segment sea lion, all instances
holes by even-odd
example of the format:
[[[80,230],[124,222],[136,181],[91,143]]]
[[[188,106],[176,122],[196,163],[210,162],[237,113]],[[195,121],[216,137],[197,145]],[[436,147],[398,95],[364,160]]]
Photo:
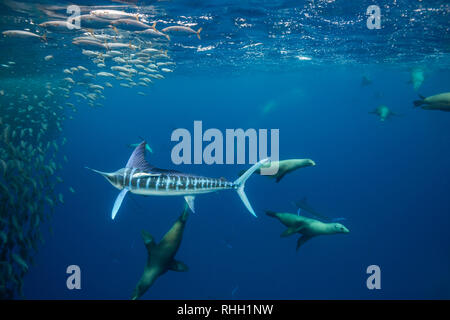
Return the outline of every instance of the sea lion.
[[[145,148],[149,153],[153,153],[153,151],[151,147],[150,147],[147,143]],[[136,148],[139,144],[140,143],[135,143],[133,144],[129,144],[128,147],[132,148]]]
[[[392,116],[396,116],[400,115],[390,110],[387,106],[383,105],[381,105],[374,110],[368,113],[371,114],[375,114],[379,116],[380,120],[380,121],[384,121]]]
[[[286,174],[294,171],[301,168],[310,166],[314,166],[317,164],[313,160],[309,159],[286,159],[288,160],[274,161],[262,166],[261,168],[268,168],[272,166],[278,166],[278,170],[275,174],[271,175],[266,175],[267,177],[276,178],[277,184]],[[261,169],[257,169],[254,173],[261,174]],[[246,171],[241,171],[239,175],[241,175]]]
[[[362,78],[361,82],[361,86],[367,86],[371,84],[372,84],[372,80],[366,75],[365,74]]]
[[[184,229],[188,216],[188,206],[186,205],[183,212],[171,228],[165,235],[159,243],[157,244],[149,233],[143,230],[142,235],[148,254],[147,262],[143,273],[132,295],[132,300],[139,299],[151,286],[157,278],[169,270],[181,272],[187,271],[188,267],[183,263],[174,259],[174,257],[178,250],[182,239]]]
[[[345,233],[343,234],[349,233],[349,230],[343,225],[339,223],[325,223],[321,221],[315,219],[309,218],[294,214],[290,213],[278,213],[271,211],[266,211],[266,214],[271,217],[277,218],[281,223],[288,227],[281,235],[281,237],[286,237],[296,233],[303,235],[297,241],[296,251],[307,241],[316,236],[323,235],[327,235]]]
[[[414,90],[418,90],[422,84],[424,80],[424,71],[420,68],[416,68],[411,71],[411,78],[409,82],[409,83],[413,84],[413,86]]]
[[[306,197],[302,198],[304,199],[294,202],[293,203],[298,210],[298,215],[300,215],[300,212],[303,211],[307,212],[312,215],[322,220],[326,220],[331,221],[332,219],[318,212],[310,206],[308,202],[307,201]]]
[[[450,92],[445,92],[447,93],[442,93],[435,95],[427,97],[425,97],[420,95],[418,96],[422,99],[414,101],[414,105],[415,107],[419,107],[419,106],[423,109],[429,110],[433,110],[450,111]]]

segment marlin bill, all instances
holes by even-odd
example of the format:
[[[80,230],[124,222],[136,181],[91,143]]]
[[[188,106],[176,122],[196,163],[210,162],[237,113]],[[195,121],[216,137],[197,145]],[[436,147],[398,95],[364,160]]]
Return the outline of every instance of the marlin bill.
[[[125,196],[129,192],[141,195],[170,196],[184,196],[189,207],[194,213],[194,200],[196,195],[231,189],[236,190],[244,204],[251,214],[257,217],[244,191],[245,183],[250,176],[263,165],[269,162],[269,159],[264,159],[255,164],[236,180],[233,182],[228,181],[223,178],[211,178],[182,173],[174,170],[160,169],[148,163],[145,158],[146,142],[142,141],[135,149],[131,155],[125,167],[114,172],[109,173],[96,170],[86,167],[88,169],[100,174],[108,180],[117,189],[121,190],[115,201],[112,211],[112,219],[114,219],[118,211]]]

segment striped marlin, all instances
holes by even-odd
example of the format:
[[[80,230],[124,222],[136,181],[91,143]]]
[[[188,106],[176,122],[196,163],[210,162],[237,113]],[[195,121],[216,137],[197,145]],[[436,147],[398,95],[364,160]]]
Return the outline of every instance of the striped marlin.
[[[211,178],[182,173],[174,170],[161,169],[153,166],[145,160],[146,142],[144,141],[136,147],[124,168],[120,169],[115,172],[109,173],[96,170],[86,167],[88,169],[100,174],[104,177],[115,187],[121,191],[115,201],[112,211],[112,219],[114,219],[118,211],[125,196],[129,192],[141,195],[172,196],[184,196],[189,207],[194,213],[194,200],[196,195],[224,190],[232,189],[236,190],[247,209],[256,217],[256,215],[244,191],[245,183],[250,176],[263,165],[269,162],[269,159],[262,160],[255,164],[235,181],[231,182],[224,179]]]

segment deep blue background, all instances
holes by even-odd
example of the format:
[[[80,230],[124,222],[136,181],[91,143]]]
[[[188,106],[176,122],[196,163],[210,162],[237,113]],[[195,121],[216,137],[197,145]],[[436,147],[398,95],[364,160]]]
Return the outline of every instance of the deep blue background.
[[[118,191],[102,178],[85,169],[84,165],[106,171],[114,171],[124,166],[132,150],[126,144],[139,142],[139,136],[145,137],[154,150],[148,161],[161,167],[172,168],[170,134],[174,128],[186,128],[193,132],[193,120],[202,120],[204,129],[211,128],[280,128],[280,158],[312,158],[318,165],[293,172],[277,184],[265,177],[253,176],[247,183],[246,192],[258,215],[256,219],[250,215],[233,191],[197,196],[195,214],[191,214],[177,258],[191,267],[188,273],[167,272],[143,297],[149,299],[325,299],[358,298],[369,299],[450,298],[450,205],[448,194],[450,187],[450,113],[413,109],[412,101],[418,98],[408,81],[409,71],[380,67],[370,68],[309,68],[293,73],[245,73],[238,76],[202,72],[186,75],[172,75],[154,86],[147,97],[110,90],[104,108],[94,109],[81,105],[75,119],[66,123],[65,132],[68,141],[63,151],[70,161],[63,171],[65,204],[58,208],[51,222],[55,234],[45,234],[46,242],[38,253],[35,267],[31,268],[24,281],[24,297],[34,299],[128,299],[142,272],[147,255],[139,233],[144,228],[159,240],[178,217],[183,207],[183,198],[127,196],[115,221],[111,221],[110,212]],[[347,235],[324,236],[311,240],[296,253],[296,237],[279,238],[284,228],[279,222],[264,215],[263,209],[296,212],[290,203],[305,196],[316,210],[332,217],[345,217],[344,223],[352,232]],[[192,165],[175,168],[182,171],[235,180],[237,172],[249,166],[214,165]],[[428,73],[420,92],[425,95],[448,91],[450,83],[447,72],[437,70]],[[66,290],[66,266],[78,264],[82,271],[82,290]],[[381,291],[371,291],[366,288],[366,267],[372,264],[381,266]],[[383,103],[402,115],[382,122],[368,112]],[[360,87],[362,73],[371,75],[374,85]],[[275,101],[277,106],[265,115],[262,111],[268,101]],[[74,195],[68,191],[69,185],[77,191]]]

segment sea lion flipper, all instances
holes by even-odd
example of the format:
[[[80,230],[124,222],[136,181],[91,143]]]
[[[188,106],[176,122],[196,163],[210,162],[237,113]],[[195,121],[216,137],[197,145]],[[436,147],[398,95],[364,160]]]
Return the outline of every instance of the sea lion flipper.
[[[276,175],[276,183],[277,183],[286,175],[287,171],[283,171],[279,172],[281,174]]]
[[[155,242],[153,236],[148,233],[147,231],[143,230],[141,232],[142,237],[144,241],[144,243],[147,249],[147,251],[151,251],[150,250],[155,244]]]
[[[190,210],[189,206],[187,202],[185,202],[184,208],[182,214],[180,215],[179,220],[183,222],[186,222],[189,216],[189,210]]]
[[[276,217],[277,213],[273,211],[269,210],[267,210],[265,211],[266,215],[267,215],[271,217]]]
[[[419,94],[418,95],[421,100],[417,100],[413,101],[414,106],[417,107],[422,105],[426,103],[423,101],[427,98],[423,96],[424,95]]]
[[[182,262],[177,260],[173,259],[168,267],[168,270],[179,272],[185,272],[189,270],[188,266]]]
[[[302,226],[294,226],[296,227],[291,227],[285,230],[280,236],[281,237],[286,237],[298,232],[304,227]]]
[[[302,236],[297,240],[297,244],[296,249],[298,251],[300,247],[301,246],[310,239],[313,237],[306,236]]]

